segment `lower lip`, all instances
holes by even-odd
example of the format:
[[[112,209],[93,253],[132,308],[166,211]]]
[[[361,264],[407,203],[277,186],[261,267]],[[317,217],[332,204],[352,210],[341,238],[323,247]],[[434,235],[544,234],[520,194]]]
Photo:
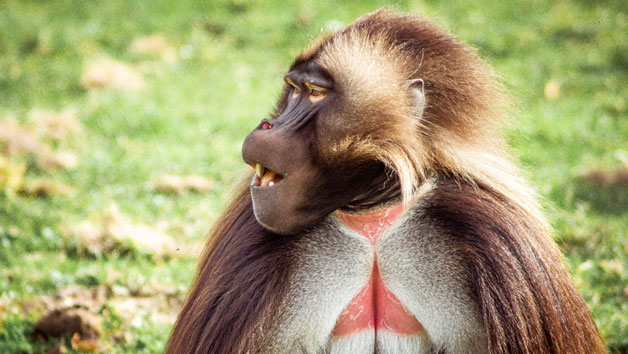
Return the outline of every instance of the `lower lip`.
[[[253,178],[252,184],[250,185],[255,186],[261,186],[261,179],[256,173]]]

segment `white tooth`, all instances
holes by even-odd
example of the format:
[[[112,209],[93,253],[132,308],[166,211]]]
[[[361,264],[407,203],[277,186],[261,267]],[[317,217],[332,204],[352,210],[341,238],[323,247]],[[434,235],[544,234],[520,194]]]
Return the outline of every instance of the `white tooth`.
[[[263,171],[264,169],[261,164],[257,163],[255,166],[255,169],[257,176],[261,178],[263,175]]]
[[[272,180],[269,184],[269,187],[274,185],[275,184]]]

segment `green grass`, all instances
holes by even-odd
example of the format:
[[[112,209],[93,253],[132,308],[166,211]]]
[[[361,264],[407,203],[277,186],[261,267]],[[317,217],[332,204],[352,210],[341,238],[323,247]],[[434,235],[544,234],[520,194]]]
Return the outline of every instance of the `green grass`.
[[[146,283],[152,279],[186,288],[192,280],[197,259],[191,257],[157,260],[137,252],[105,257],[78,257],[72,242],[62,236],[63,228],[96,215],[113,202],[136,222],[153,225],[164,219],[170,223],[169,231],[181,244],[202,240],[226,201],[230,187],[245,168],[240,159],[240,145],[247,132],[271,110],[282,83],[281,75],[299,50],[333,21],[347,24],[360,15],[390,3],[377,1],[343,2],[322,0],[298,2],[260,1],[73,1],[0,0],[0,120],[12,116],[23,123],[32,109],[60,110],[71,107],[77,110],[84,131],[58,144],[61,149],[76,153],[80,162],[76,168],[53,173],[42,171],[27,157],[19,161],[27,165],[26,177],[49,177],[74,187],[74,195],[32,198],[6,190],[0,194],[0,300],[15,304],[74,285],[109,285],[108,273],[119,272],[118,284]],[[481,55],[500,73],[519,103],[506,136],[532,181],[546,201],[548,214],[572,275],[588,303],[612,351],[628,353],[628,187],[596,187],[579,176],[593,168],[616,169],[628,153],[628,2],[622,1],[503,2],[487,1],[480,5],[461,0],[447,1],[401,1],[392,3],[401,9],[428,16],[480,50]],[[88,64],[101,57],[109,57],[143,69],[146,88],[140,91],[83,89],[80,78]],[[9,305],[10,313],[0,316],[0,353],[41,351],[46,346],[32,340],[30,333],[39,313],[19,311]],[[164,173],[205,175],[214,180],[215,188],[208,194],[163,195],[154,191],[149,185]],[[133,339],[113,346],[118,353],[161,353],[171,325],[153,324],[128,329]],[[136,54],[129,49],[136,36],[163,34],[179,55],[172,63],[155,56]],[[544,96],[544,87],[550,79],[560,84],[560,97],[551,101]],[[104,317],[111,331],[124,325],[112,315]]]

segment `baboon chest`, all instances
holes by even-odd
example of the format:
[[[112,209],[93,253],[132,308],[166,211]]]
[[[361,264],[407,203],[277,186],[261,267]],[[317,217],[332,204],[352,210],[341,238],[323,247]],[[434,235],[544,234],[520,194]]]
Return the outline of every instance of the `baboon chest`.
[[[377,244],[381,236],[397,222],[403,211],[402,205],[398,205],[367,214],[361,215],[337,214],[338,218],[342,224],[365,238],[372,248],[373,260],[369,278],[360,291],[346,306],[338,318],[332,334],[334,336],[348,336],[367,330],[384,331],[397,334],[410,335],[420,334],[424,329],[415,316],[410,313],[393,292],[383,281],[378,260]]]
[[[335,213],[318,227],[299,238],[295,249],[296,265],[291,284],[277,327],[281,329],[273,339],[269,351],[285,352],[286,347],[308,353],[319,353],[321,348],[327,353],[432,353],[432,342],[428,337],[428,327],[420,320],[427,317],[420,313],[423,307],[411,303],[419,294],[421,303],[434,297],[407,281],[422,283],[425,277],[415,271],[423,266],[423,248],[416,244],[417,234],[422,234],[413,225],[411,214],[412,208],[404,212],[401,205],[367,214],[353,215]],[[433,268],[429,263],[426,271],[431,272]]]

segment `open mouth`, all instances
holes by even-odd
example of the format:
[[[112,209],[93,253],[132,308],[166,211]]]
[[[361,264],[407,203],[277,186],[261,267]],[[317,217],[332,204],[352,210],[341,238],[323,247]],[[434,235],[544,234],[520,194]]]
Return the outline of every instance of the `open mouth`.
[[[255,164],[251,163],[249,164],[254,168],[256,172],[252,182],[252,186],[265,187],[271,187],[276,184],[283,180],[284,176],[280,173],[278,173],[267,168],[258,163]]]

